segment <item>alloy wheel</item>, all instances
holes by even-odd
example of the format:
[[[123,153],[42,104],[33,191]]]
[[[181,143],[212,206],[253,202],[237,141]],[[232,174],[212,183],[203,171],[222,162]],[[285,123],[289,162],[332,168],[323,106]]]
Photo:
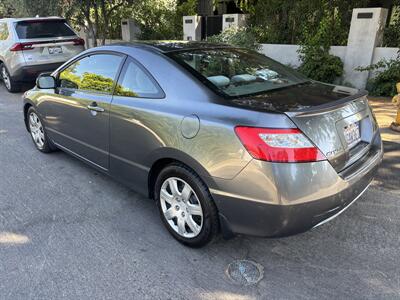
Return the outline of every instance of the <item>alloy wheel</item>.
[[[3,66],[1,70],[1,73],[3,81],[7,89],[11,89],[11,85],[10,78],[7,71],[5,67]]]
[[[160,196],[160,202],[163,214],[168,223],[173,230],[181,236],[185,238],[194,238],[200,233],[203,226],[203,211],[199,200],[196,194],[190,185],[182,179],[175,177],[170,177],[164,181],[161,187]]]
[[[32,137],[36,145],[39,149],[43,149],[45,143],[45,139],[44,130],[41,122],[39,118],[36,113],[32,112],[31,112],[29,116],[29,126]]]

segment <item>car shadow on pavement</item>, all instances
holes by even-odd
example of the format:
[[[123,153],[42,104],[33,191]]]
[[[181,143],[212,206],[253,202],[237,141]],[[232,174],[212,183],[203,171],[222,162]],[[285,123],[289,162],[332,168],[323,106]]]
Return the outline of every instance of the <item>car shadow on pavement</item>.
[[[384,150],[385,152],[382,164],[378,170],[373,186],[389,190],[394,191],[400,192],[400,147],[400,143],[397,143],[385,141],[384,144]]]

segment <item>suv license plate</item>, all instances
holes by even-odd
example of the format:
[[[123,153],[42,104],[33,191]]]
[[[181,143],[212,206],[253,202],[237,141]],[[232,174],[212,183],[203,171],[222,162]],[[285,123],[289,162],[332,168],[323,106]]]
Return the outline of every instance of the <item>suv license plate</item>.
[[[350,124],[345,127],[344,128],[344,133],[345,139],[350,148],[351,147],[358,143],[361,139],[360,133],[360,129],[359,122],[355,122]]]
[[[58,46],[54,47],[50,47],[48,48],[49,54],[59,54],[63,53],[62,48],[61,46]]]

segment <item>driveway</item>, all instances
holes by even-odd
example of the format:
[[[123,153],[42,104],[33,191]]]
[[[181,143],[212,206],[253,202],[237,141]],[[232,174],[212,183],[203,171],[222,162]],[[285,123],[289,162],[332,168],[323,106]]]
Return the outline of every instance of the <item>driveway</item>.
[[[0,84],[0,298],[5,299],[289,299],[400,299],[400,229],[399,156],[388,157],[394,160],[387,164],[393,173],[384,175],[363,196],[343,214],[329,223],[301,235],[279,239],[264,239],[240,236],[230,240],[221,239],[203,249],[189,249],[176,242],[163,227],[154,203],[145,197],[137,194],[62,152],[47,155],[37,152],[24,128],[20,95],[9,95]],[[264,268],[264,277],[256,285],[244,286],[233,284],[224,273],[229,263],[239,259],[253,260]],[[393,145],[395,154],[399,150]],[[397,173],[397,181],[392,177]]]

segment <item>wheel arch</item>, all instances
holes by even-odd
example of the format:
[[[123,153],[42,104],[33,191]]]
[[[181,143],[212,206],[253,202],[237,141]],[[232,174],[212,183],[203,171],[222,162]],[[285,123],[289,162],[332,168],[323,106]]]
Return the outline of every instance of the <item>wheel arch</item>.
[[[24,99],[23,111],[24,117],[24,121],[27,132],[28,131],[29,133],[29,129],[27,115],[29,108],[34,106],[34,105],[32,101],[28,99]]]
[[[151,162],[151,166],[148,175],[148,196],[153,199],[154,195],[154,187],[157,177],[161,170],[172,163],[176,163],[184,165],[192,170],[196,173],[209,189],[215,187],[215,182],[205,167],[201,165],[198,161],[187,154],[181,151],[176,149],[166,148],[162,148],[155,153]]]

